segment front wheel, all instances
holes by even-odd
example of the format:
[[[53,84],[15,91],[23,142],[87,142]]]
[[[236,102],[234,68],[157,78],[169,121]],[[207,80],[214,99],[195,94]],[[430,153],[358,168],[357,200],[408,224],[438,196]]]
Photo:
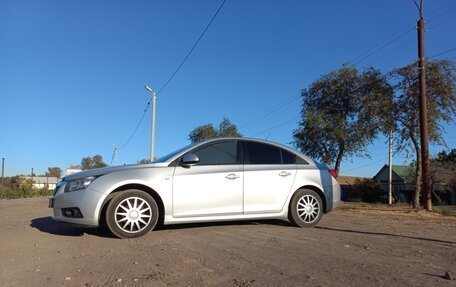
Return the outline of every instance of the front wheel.
[[[300,227],[311,227],[316,225],[321,219],[323,215],[323,206],[321,197],[313,190],[306,189],[302,189],[297,191],[293,196],[290,203],[288,220],[294,225]]]
[[[140,190],[126,190],[113,198],[109,203],[106,214],[106,222],[111,232],[119,238],[130,238],[139,237],[147,233],[155,227],[158,221],[159,211],[157,204],[153,197],[146,193]]]

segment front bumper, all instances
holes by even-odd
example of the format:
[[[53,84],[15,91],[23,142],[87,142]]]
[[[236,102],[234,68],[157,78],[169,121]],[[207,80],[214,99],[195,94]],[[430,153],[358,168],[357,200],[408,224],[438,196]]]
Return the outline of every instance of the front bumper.
[[[55,221],[75,224],[95,227],[99,225],[99,216],[102,204],[106,196],[106,195],[89,188],[71,192],[64,193],[65,184],[61,184],[57,189],[54,196],[50,201],[50,207],[52,207],[52,217]],[[66,208],[78,208],[82,214],[82,218],[68,217],[63,214],[62,209]]]

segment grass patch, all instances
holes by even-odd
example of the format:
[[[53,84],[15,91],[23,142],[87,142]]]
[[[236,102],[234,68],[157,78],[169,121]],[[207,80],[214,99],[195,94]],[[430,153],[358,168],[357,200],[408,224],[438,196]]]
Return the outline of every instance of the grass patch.
[[[452,216],[456,217],[456,206],[436,206],[433,208],[435,212],[439,213],[445,216]]]

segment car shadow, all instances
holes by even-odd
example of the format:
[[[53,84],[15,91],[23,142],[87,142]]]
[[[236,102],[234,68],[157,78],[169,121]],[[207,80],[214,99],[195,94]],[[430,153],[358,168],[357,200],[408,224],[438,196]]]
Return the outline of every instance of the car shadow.
[[[106,226],[101,226],[97,228],[92,228],[75,225],[55,222],[50,216],[32,219],[30,225],[30,226],[37,229],[42,232],[62,236],[70,236],[75,237],[82,236],[85,234],[108,238],[117,238],[110,232]],[[155,230],[160,231],[173,230],[192,229],[212,227],[227,226],[254,225],[278,225],[286,227],[293,227],[289,222],[280,220],[256,220],[254,221],[239,221],[217,222],[194,223],[170,225],[161,225],[156,227]]]
[[[432,277],[436,277],[442,279],[446,279],[444,275],[433,274],[429,273],[422,273],[425,275]]]
[[[85,227],[74,225],[69,224],[59,223],[55,221],[49,216],[46,217],[43,217],[32,219],[30,225],[33,228],[35,228],[42,232],[62,236],[71,236],[73,237],[82,236],[86,234],[102,237],[111,238],[117,238],[111,234],[107,228],[103,227],[97,228],[93,228]]]
[[[278,225],[286,227],[293,227],[289,222],[281,220],[276,220],[267,219],[263,220],[234,221],[214,222],[194,223],[179,224],[171,225],[161,225],[155,228],[155,230],[171,230],[188,229],[192,229],[210,227],[229,226],[252,225]]]
[[[456,242],[454,241],[449,241],[437,239],[421,237],[417,237],[404,235],[387,233],[381,232],[375,232],[363,231],[347,229],[335,228],[325,227],[321,226],[317,226],[314,228],[321,229],[331,231],[360,234],[379,236],[385,236],[402,238],[419,240],[424,241],[435,242],[449,244],[456,244]]]

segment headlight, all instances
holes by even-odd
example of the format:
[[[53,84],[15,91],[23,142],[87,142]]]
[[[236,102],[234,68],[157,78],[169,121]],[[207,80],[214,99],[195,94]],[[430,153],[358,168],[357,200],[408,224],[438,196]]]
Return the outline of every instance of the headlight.
[[[88,177],[74,180],[67,181],[66,183],[64,192],[70,192],[79,190],[87,188],[96,177],[92,176]]]

